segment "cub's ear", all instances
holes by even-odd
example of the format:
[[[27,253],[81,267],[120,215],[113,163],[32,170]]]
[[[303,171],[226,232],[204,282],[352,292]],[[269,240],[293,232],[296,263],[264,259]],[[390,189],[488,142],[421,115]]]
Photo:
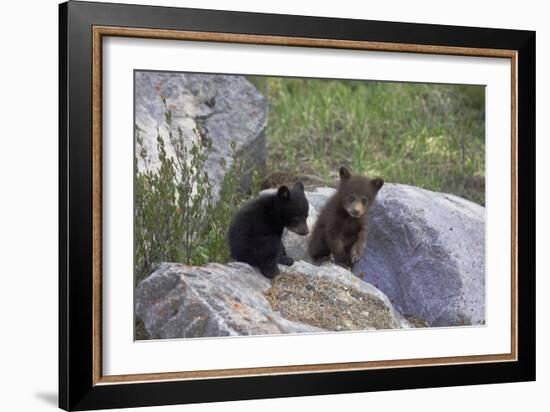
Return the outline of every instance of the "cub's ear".
[[[290,195],[290,192],[287,186],[284,185],[280,187],[279,188],[277,192],[277,197],[282,200],[286,200],[289,199]]]
[[[302,192],[304,191],[304,186],[302,182],[300,181],[299,181],[295,183],[292,189],[293,190],[298,190]]]
[[[351,176],[351,172],[346,167],[342,166],[339,170],[339,174],[341,181],[349,179]]]
[[[374,178],[376,179],[372,179],[371,182],[372,185],[377,191],[383,186],[384,182],[381,178]]]

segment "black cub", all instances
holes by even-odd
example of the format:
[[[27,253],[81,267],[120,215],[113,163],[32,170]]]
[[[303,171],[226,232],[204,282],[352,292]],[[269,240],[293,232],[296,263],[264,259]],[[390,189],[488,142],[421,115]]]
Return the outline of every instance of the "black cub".
[[[307,235],[309,232],[306,221],[309,209],[309,205],[304,193],[304,186],[300,181],[290,189],[286,186],[281,186],[275,194],[261,195],[256,199],[248,202],[235,213],[229,228],[228,237],[231,255],[233,259],[258,267],[264,276],[268,278],[274,278],[279,272],[278,263],[290,266],[295,262],[287,255],[281,240],[284,227],[300,235]]]
[[[343,266],[352,267],[361,257],[365,249],[367,240],[367,228],[368,212],[383,184],[383,180],[379,178],[371,179],[367,177],[352,175],[347,168],[341,167],[339,171],[340,183],[338,190],[328,201],[322,210],[312,233],[308,251],[311,258],[315,261],[328,257],[332,254],[336,263]]]

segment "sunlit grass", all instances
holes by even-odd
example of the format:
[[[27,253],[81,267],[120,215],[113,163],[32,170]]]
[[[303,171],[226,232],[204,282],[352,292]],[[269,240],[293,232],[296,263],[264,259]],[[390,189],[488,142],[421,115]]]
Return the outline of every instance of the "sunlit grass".
[[[269,100],[268,142],[268,171],[275,172],[281,171],[298,176],[309,175],[328,183],[335,181],[338,167],[344,163],[356,172],[379,176],[390,182],[410,184],[432,190],[453,193],[484,205],[485,135],[484,87],[478,86],[414,84],[336,80],[248,77]]]

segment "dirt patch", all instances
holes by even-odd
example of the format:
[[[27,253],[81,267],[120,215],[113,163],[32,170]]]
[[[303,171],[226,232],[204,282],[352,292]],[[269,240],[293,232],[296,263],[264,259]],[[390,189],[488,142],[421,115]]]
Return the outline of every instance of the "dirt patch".
[[[300,322],[332,331],[376,329],[393,328],[392,315],[389,309],[380,299],[360,292],[359,290],[329,281],[304,276],[297,273],[286,273],[278,276],[273,280],[272,287],[266,292],[266,296],[273,309],[287,319]]]

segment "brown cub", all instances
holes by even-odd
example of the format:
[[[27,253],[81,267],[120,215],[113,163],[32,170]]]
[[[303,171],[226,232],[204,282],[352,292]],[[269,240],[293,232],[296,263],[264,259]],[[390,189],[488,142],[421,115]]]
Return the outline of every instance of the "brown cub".
[[[384,182],[381,178],[369,179],[368,177],[352,175],[347,168],[341,167],[339,171],[340,183],[338,190],[328,201],[322,210],[312,233],[308,251],[314,261],[333,255],[335,262],[340,265],[351,267],[361,258],[365,249],[367,240],[367,228],[368,212]]]

